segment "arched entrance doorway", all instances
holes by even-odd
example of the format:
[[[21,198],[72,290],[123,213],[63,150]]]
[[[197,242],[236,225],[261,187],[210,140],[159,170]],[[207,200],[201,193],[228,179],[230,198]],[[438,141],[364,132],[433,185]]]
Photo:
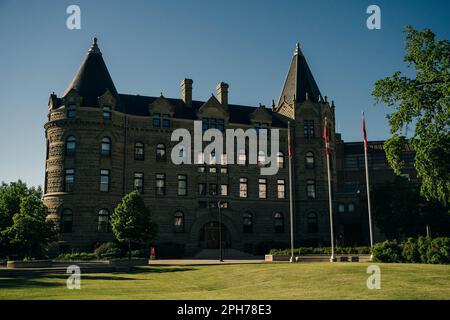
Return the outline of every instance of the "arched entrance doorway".
[[[199,241],[198,243],[200,248],[205,249],[219,249],[219,222],[215,221],[210,221],[201,227],[199,233]],[[231,248],[231,236],[229,231],[227,227],[222,223],[221,227],[222,239],[222,248]]]

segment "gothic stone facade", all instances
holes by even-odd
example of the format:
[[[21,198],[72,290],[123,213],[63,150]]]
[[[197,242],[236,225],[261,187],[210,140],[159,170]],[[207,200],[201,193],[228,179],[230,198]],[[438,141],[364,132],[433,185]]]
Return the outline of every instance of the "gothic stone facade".
[[[363,154],[362,143],[345,144],[335,130],[335,106],[322,96],[300,49],[296,47],[278,103],[269,108],[235,105],[228,103],[228,84],[220,83],[217,88],[217,99],[214,95],[207,101],[192,100],[192,80],[186,79],[181,82],[181,99],[121,94],[117,92],[95,40],[78,72],[62,97],[50,95],[48,121],[45,125],[47,148],[44,199],[51,218],[58,222],[60,229],[59,242],[61,249],[91,250],[95,244],[115,239],[108,224],[109,216],[125,194],[138,188],[151,212],[152,220],[158,224],[159,230],[155,244],[174,243],[182,245],[186,254],[190,255],[204,248],[218,247],[219,212],[217,201],[222,201],[222,227],[226,247],[253,252],[263,243],[288,243],[290,238],[287,122],[291,122],[295,242],[306,245],[328,245],[330,237],[326,161],[322,136],[324,119],[328,118],[330,127],[332,180],[337,241],[343,244],[366,244],[368,239],[366,212],[360,198],[365,196],[363,171],[361,166],[352,162]],[[211,127],[221,129],[275,128],[280,130],[280,169],[275,176],[261,176],[259,165],[243,164],[228,165],[217,158],[217,165],[174,165],[169,157],[175,144],[170,139],[173,129],[184,128],[193,133],[194,120],[202,121],[204,128]],[[384,157],[382,161],[383,178],[391,174]]]

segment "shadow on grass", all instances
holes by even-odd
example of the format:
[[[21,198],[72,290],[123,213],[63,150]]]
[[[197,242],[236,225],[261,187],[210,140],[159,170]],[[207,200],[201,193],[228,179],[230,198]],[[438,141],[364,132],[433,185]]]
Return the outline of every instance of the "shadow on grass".
[[[50,287],[61,286],[61,282],[57,282],[51,281],[51,279],[64,280],[68,279],[71,274],[51,274],[41,273],[31,274],[27,275],[2,277],[0,274],[0,289],[32,287]],[[181,272],[198,270],[196,268],[178,267],[166,267],[162,268],[158,267],[136,267],[127,272],[98,272],[98,275],[91,271],[86,274],[81,274],[82,280],[101,280],[105,281],[110,280],[119,280],[117,281],[131,280],[138,281],[147,279],[136,278],[123,276],[129,274],[129,275],[150,274],[154,273],[158,274],[162,273]],[[45,279],[50,279],[50,281],[45,281]]]

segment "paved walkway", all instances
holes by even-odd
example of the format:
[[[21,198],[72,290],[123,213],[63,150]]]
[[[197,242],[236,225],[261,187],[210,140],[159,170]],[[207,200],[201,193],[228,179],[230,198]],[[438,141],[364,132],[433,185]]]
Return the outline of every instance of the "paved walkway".
[[[221,262],[217,260],[195,259],[186,259],[168,260],[162,259],[160,260],[151,260],[149,264],[152,265],[211,265],[234,264],[250,264],[261,263],[265,262],[264,259],[242,260],[225,260]]]

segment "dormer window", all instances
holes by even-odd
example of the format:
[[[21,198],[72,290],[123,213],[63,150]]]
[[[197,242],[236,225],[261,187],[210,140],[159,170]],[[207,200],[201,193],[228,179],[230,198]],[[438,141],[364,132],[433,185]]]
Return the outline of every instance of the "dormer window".
[[[261,130],[265,130],[267,136],[268,136],[270,131],[269,132],[269,127],[270,127],[269,123],[261,122],[255,122],[255,129],[258,135],[260,131]]]
[[[202,121],[202,130],[205,131],[209,129],[217,129],[223,132],[224,130],[224,121],[223,119],[211,118],[203,118]]]
[[[153,119],[152,120],[153,127],[155,127],[160,128],[162,125],[162,128],[169,128],[170,126],[170,116],[169,114],[153,113],[152,116]]]
[[[74,104],[69,104],[68,107],[67,114],[67,118],[75,118],[76,114],[76,105]]]
[[[103,107],[103,115],[102,113],[103,120],[111,120],[111,108],[110,106],[107,106]]]
[[[168,128],[170,127],[170,123],[169,114],[163,114],[162,117],[162,124],[163,128]]]
[[[153,127],[160,127],[161,125],[161,114],[159,113],[153,113],[152,117],[153,117],[152,121]]]

